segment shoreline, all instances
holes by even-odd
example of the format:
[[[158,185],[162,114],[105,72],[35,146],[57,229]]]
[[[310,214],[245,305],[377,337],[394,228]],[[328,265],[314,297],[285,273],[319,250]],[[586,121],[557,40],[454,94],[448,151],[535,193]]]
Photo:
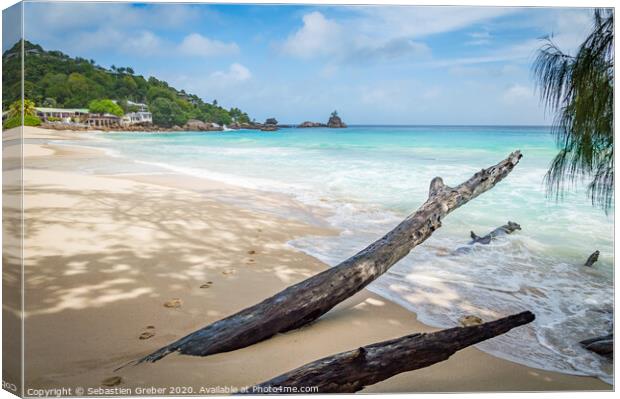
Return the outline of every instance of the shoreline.
[[[210,304],[217,314],[208,318],[209,323],[265,297],[270,292],[274,293],[288,285],[328,267],[316,259],[282,245],[302,233],[335,234],[329,230],[297,221],[283,221],[282,216],[264,209],[301,206],[267,194],[256,197],[245,189],[235,191],[225,184],[197,178],[176,179],[174,174],[164,175],[109,176],[103,175],[84,176],[72,172],[53,170],[56,159],[64,157],[73,161],[94,155],[77,148],[60,151],[51,144],[28,144],[24,146],[26,175],[35,184],[59,187],[66,199],[53,201],[56,207],[63,208],[76,203],[77,191],[95,190],[100,183],[114,194],[103,207],[122,208],[124,195],[115,198],[117,192],[129,191],[132,201],[139,206],[136,197],[148,200],[137,188],[152,190],[163,203],[180,194],[198,208],[205,199],[213,209],[225,209],[232,218],[240,214],[254,224],[273,227],[277,231],[264,244],[278,254],[271,258],[272,264],[255,259],[256,265],[263,268],[262,273],[237,267],[228,289],[246,294],[243,298],[232,298],[232,293],[221,292],[222,299]],[[200,359],[177,355],[146,368],[132,368],[123,375],[128,384],[169,381],[177,386],[187,377],[178,375],[176,370],[197,379],[194,369],[200,369],[220,385],[230,382],[238,386],[262,381],[315,359],[360,345],[421,331],[437,330],[419,322],[414,313],[367,290],[363,290],[328,313],[310,327],[278,336],[249,348]],[[494,357],[474,348],[468,348],[444,362],[428,368],[402,374],[367,388],[363,392],[402,392],[540,390],[586,389],[590,390],[613,389],[609,385],[593,377],[582,377],[539,370]],[[192,302],[189,319],[177,315],[171,330],[164,337],[174,339],[207,323],[207,319],[198,316],[204,313],[204,304]],[[54,233],[54,216],[44,213],[51,221],[50,225],[41,225],[34,239],[42,254],[52,252],[57,256],[65,250],[62,246],[51,250],[45,246]],[[88,374],[62,373],[49,382],[77,382],[84,378],[96,385],[97,378],[102,379],[101,370],[93,369]],[[122,343],[126,352],[136,354],[136,347],[167,342],[158,335],[142,343],[135,339],[136,332],[131,341]],[[58,131],[25,128],[27,138],[47,138],[58,141]],[[152,314],[161,311],[161,303],[142,303],[141,294],[130,300]],[[137,257],[126,264],[130,272],[136,267],[145,273],[149,269]],[[223,199],[235,197],[243,191],[248,200],[233,205],[222,203]],[[64,226],[62,233],[75,238],[73,228],[87,234],[89,229],[75,226]],[[243,368],[245,382],[231,375],[230,364]],[[117,247],[124,237],[106,229],[104,233]],[[178,245],[192,236],[182,229],[174,230]],[[46,163],[52,170],[27,168],[29,161]],[[297,260],[280,268],[272,265],[281,262],[282,254]],[[202,221],[175,219],[165,223],[199,225]],[[200,248],[192,247],[182,254],[200,258]],[[48,206],[44,201],[33,201],[37,206],[29,208],[37,213]],[[143,244],[149,242],[139,238],[145,233],[128,231],[129,236]],[[111,223],[103,216],[99,221],[79,222],[91,227],[99,223]],[[236,240],[247,234],[241,229],[236,229],[230,238]],[[186,264],[187,270],[197,275],[201,273],[191,261]],[[266,358],[272,360],[269,370],[260,369]],[[98,353],[106,359],[118,357],[118,353]],[[74,257],[87,249],[82,245],[76,245]],[[130,252],[135,252],[139,245],[124,243]],[[364,331],[351,331],[351,325],[367,327]],[[40,363],[35,371],[45,375],[44,365]],[[213,234],[203,226],[193,226],[206,234]],[[101,235],[102,231],[89,232],[91,239]],[[252,201],[264,204],[253,209],[249,206]],[[114,217],[112,225],[123,224],[123,220]],[[70,209],[63,209],[74,217],[80,213]],[[291,351],[297,354],[291,360],[284,352]],[[313,209],[301,209],[300,214],[311,214]],[[78,268],[79,274],[89,274],[89,269]],[[39,379],[36,386],[46,386],[47,381]],[[209,223],[213,213],[202,213]],[[149,202],[149,206],[157,209],[162,204]],[[203,297],[204,291],[198,290],[196,297]],[[273,282],[273,273],[279,276],[279,281]],[[220,220],[217,224],[223,227],[227,220]],[[64,291],[71,291],[78,287],[68,286]],[[150,218],[150,213],[143,213],[142,218]],[[93,362],[93,357],[78,362]],[[34,190],[30,194],[36,198],[39,194]],[[46,196],[55,196],[52,189]],[[225,301],[235,301],[232,307]],[[172,276],[176,271],[165,271]],[[276,228],[275,222],[283,224]],[[126,313],[126,309],[115,310]]]

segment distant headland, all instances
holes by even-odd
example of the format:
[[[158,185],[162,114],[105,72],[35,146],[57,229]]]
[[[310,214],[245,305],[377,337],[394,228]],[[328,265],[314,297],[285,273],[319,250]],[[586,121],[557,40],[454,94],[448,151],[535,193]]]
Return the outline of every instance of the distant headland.
[[[99,65],[94,61],[79,57],[71,57],[59,51],[47,51],[39,45],[26,41],[20,41],[3,53],[3,69],[8,72],[3,77],[3,85],[6,89],[3,98],[3,125],[5,129],[21,125],[21,99],[21,53],[23,44],[25,68],[29,71],[23,83],[27,87],[24,125],[37,126],[57,130],[76,130],[162,132],[200,131],[204,132],[246,129],[276,132],[279,128],[310,127],[347,128],[335,110],[330,116],[327,123],[305,122],[299,125],[280,125],[275,118],[269,118],[263,123],[258,122],[243,111],[235,107],[227,109],[218,104],[217,100],[207,102],[196,95],[174,88],[166,82],[153,77],[146,78],[135,73],[132,68],[112,66],[108,69]]]

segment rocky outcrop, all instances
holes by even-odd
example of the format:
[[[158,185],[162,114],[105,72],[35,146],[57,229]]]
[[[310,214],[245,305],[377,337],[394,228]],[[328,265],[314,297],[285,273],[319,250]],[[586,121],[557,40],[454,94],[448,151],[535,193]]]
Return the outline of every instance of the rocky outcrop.
[[[346,128],[347,126],[341,119],[340,117],[336,115],[332,115],[329,119],[327,126],[330,128]]]
[[[296,127],[301,128],[314,128],[327,127],[327,125],[322,123],[316,122],[306,121]]]
[[[189,131],[221,131],[224,129],[218,125],[212,123],[206,122],[201,121],[196,119],[191,119],[183,126],[184,130]]]
[[[330,116],[329,120],[328,120],[327,124],[316,122],[306,121],[296,127],[301,128],[346,128],[347,126],[338,115],[335,110]]]
[[[278,129],[278,121],[274,118],[267,118],[265,122],[261,127],[260,130],[263,131],[277,131]]]
[[[234,122],[227,127],[234,130],[245,129],[249,129],[260,130],[263,124],[250,122],[248,123],[242,123]]]

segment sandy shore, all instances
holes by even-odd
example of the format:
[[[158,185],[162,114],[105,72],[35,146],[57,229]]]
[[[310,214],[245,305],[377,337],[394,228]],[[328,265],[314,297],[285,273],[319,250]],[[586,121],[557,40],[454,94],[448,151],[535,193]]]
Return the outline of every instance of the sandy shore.
[[[25,146],[26,299],[26,387],[35,388],[67,386],[98,387],[104,378],[122,376],[121,388],[192,386],[196,395],[201,387],[228,386],[240,387],[257,383],[326,355],[415,332],[434,330],[417,321],[415,314],[365,290],[346,301],[310,326],[237,351],[201,358],[172,355],[156,363],[124,368],[117,373],[112,370],[198,328],[241,309],[326,268],[324,264],[285,245],[289,239],[308,234],[336,234],[328,228],[304,222],[311,210],[282,198],[240,190],[222,184],[172,175],[110,176],[79,173],[81,159],[105,158],[105,154],[93,150],[44,144],[45,138],[71,138],[74,134],[27,127],[26,136],[29,140]],[[612,387],[594,378],[566,375],[529,368],[485,354],[474,348],[467,348],[443,363],[421,370],[404,373],[365,389],[364,392],[418,392],[570,390],[608,390]],[[166,308],[163,303],[178,298],[182,303],[180,308]],[[138,339],[143,332],[155,333],[150,339]],[[284,217],[289,212],[300,217]]]

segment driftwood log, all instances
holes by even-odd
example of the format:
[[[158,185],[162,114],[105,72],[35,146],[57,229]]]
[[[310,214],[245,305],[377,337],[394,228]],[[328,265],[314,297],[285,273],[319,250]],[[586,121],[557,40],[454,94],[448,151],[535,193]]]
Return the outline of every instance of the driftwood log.
[[[274,335],[301,327],[315,320],[341,302],[355,294],[385,272],[438,229],[447,214],[492,188],[509,174],[522,157],[520,151],[515,151],[499,163],[476,173],[468,180],[453,188],[445,185],[439,176],[430,182],[429,197],[421,207],[384,236],[350,258],[335,266],[292,286],[257,304],[202,328],[140,359],[137,363],[156,361],[173,352],[198,356],[204,356],[243,348],[266,339]]]
[[[584,265],[584,266],[591,267],[592,267],[595,262],[597,262],[600,254],[600,251],[597,250],[591,254],[586,261]]]
[[[486,235],[482,237],[478,236],[472,231],[470,233],[471,240],[468,245],[480,244],[487,245],[496,238],[501,236],[510,234],[517,230],[521,230],[521,226],[517,223],[509,221],[504,225],[497,228]]]
[[[431,333],[418,333],[366,346],[320,359],[250,388],[245,393],[254,394],[263,393],[267,394],[303,392],[301,387],[317,389],[321,393],[352,393],[401,373],[426,367],[445,360],[457,351],[480,342],[505,333],[514,328],[531,322],[536,317],[530,311],[517,314],[475,326],[454,328]]]
[[[455,255],[461,255],[469,253],[473,250],[473,246],[477,244],[483,245],[487,245],[489,244],[498,237],[510,234],[517,230],[521,230],[521,226],[517,223],[508,221],[508,223],[495,229],[489,233],[482,237],[478,236],[474,231],[470,231],[471,241],[467,244],[468,246],[461,247],[457,249],[452,253]]]
[[[581,341],[580,344],[586,349],[598,354],[609,358],[613,358],[614,334],[612,333],[605,336],[601,336]]]

